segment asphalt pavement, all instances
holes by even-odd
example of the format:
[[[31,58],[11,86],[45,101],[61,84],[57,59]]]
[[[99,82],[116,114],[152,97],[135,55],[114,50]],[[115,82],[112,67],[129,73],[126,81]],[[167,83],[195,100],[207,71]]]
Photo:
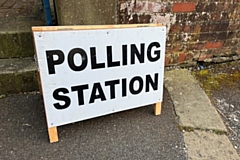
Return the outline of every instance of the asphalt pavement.
[[[157,159],[164,160],[187,160],[187,153],[184,145],[183,134],[178,128],[178,118],[175,113],[172,101],[167,90],[164,90],[164,97],[162,109],[162,114],[159,116],[154,116],[154,109],[153,105],[145,106],[131,110],[126,111],[113,114],[58,127],[59,142],[50,144],[49,142],[43,102],[39,93],[32,93],[13,95],[8,96],[0,99],[0,118],[1,122],[0,133],[0,160],[30,160],[41,159],[50,160],[69,159],[73,160],[78,159],[88,160],[95,159],[99,160],[106,159],[114,159],[153,160]]]

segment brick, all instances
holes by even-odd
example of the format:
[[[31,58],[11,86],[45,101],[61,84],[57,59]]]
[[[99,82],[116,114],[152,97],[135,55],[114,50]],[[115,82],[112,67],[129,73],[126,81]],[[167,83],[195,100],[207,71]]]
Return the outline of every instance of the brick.
[[[210,41],[214,41],[218,39],[219,35],[218,33],[214,32],[213,32],[208,35],[210,36],[209,39]]]
[[[222,2],[218,3],[218,10],[222,12],[225,11],[230,13],[233,12],[236,6],[236,4],[225,2]]]
[[[223,40],[227,39],[227,32],[221,32],[220,34],[219,32],[218,38],[219,40]]]
[[[190,42],[194,42],[199,41],[200,34],[199,36],[199,34],[195,34],[191,33],[191,38]]]
[[[239,47],[235,46],[231,48],[231,53],[232,55],[236,55],[237,53],[238,48]]]
[[[237,46],[238,44],[238,39],[229,39],[225,41],[224,46],[224,47],[228,47]]]
[[[120,14],[118,20],[118,24],[129,24],[138,23],[138,18],[137,14],[130,15],[124,14]]]
[[[171,58],[168,56],[166,56],[165,59],[165,66],[169,65],[171,61]]]
[[[235,18],[236,21],[240,21],[240,14],[237,14]]]
[[[194,3],[175,3],[174,2],[172,11],[175,12],[191,12],[195,10],[196,5],[195,1]]]
[[[194,13],[193,13],[189,15],[188,21],[193,22],[201,21],[200,14]]]
[[[175,52],[179,52],[183,51],[183,45],[180,43],[176,43],[172,45],[172,47],[171,51]]]
[[[206,45],[202,42],[198,42],[200,43],[191,43],[188,45],[188,49],[189,51],[194,50],[203,50],[205,46]]]
[[[172,7],[172,4],[168,2],[158,2],[140,1],[134,1],[122,2],[122,1],[118,3],[119,8],[119,12],[122,13],[130,13],[128,12],[135,13],[148,13],[159,12],[163,13],[170,12]]]
[[[171,46],[169,46],[167,45],[165,49],[165,53],[168,54],[172,53],[171,52]]]
[[[229,25],[229,21],[225,21],[225,22],[220,23],[220,25],[217,25],[217,27],[215,31],[227,31]],[[214,31],[214,30],[213,29],[213,31]]]
[[[151,15],[145,14],[139,14],[141,15],[135,14],[130,15],[124,14],[120,14],[118,21],[119,24],[133,24],[146,23],[150,23]]]
[[[230,16],[230,18],[233,22],[237,17],[237,11],[233,12]]]
[[[124,14],[119,14],[118,19],[118,24],[129,24],[127,23],[128,15]]]
[[[216,31],[224,31],[224,29],[222,28],[223,26],[221,26],[221,23],[219,23],[217,22],[215,23],[214,21],[213,23],[209,23],[209,31],[216,32]],[[225,30],[226,30],[226,29]]]
[[[128,19],[129,23],[129,24],[133,24],[138,23],[138,15],[137,14],[133,14],[131,17],[130,15]]]
[[[198,21],[209,21],[209,20],[211,16],[209,13],[205,12],[204,12],[200,14],[199,13],[199,17]]]
[[[198,60],[201,54],[201,51],[194,51],[193,54],[193,60]]]
[[[191,25],[187,24],[188,25],[183,26],[183,30],[181,31],[186,32],[190,32],[191,30]]]
[[[181,63],[185,61],[185,58],[186,54],[184,53],[180,53],[178,58],[178,62]]]
[[[170,33],[180,33],[182,30],[182,26],[179,24],[173,24],[170,29]]]
[[[168,43],[173,43],[181,41],[181,36],[178,34],[168,34],[167,44]]]
[[[229,21],[222,21],[224,22],[219,23],[221,22],[205,22],[201,24],[201,32],[206,32],[213,31],[211,32],[222,31],[227,31],[229,25]]]
[[[172,4],[168,2],[160,2],[162,3],[154,2],[147,2],[149,1],[145,2],[148,4],[148,11],[153,12],[162,12],[160,13],[170,12],[172,7]]]
[[[238,31],[236,35],[237,38],[240,38],[240,31]]]
[[[201,33],[199,37],[199,40],[202,41],[212,41],[217,40],[218,36],[218,34],[216,33]]]
[[[217,12],[213,12],[215,13],[211,13],[211,20],[214,21],[219,21],[221,18],[221,13]]]
[[[182,23],[187,23],[189,21],[189,17],[187,13],[177,13],[176,16],[176,21]]]
[[[193,54],[189,53],[188,53],[185,58],[185,61],[188,61],[193,59]]]
[[[228,14],[230,13],[226,12],[222,12],[221,16],[221,20],[228,20],[230,16]]]
[[[195,24],[194,26],[193,24],[191,28],[193,29],[191,29],[192,33],[196,33],[196,34],[200,33],[202,25],[200,24]]]
[[[123,14],[129,13],[128,12],[128,7],[127,9],[128,3],[126,2],[119,2],[118,5],[118,14],[124,13]]]
[[[151,16],[150,15],[146,15],[142,14],[144,15],[139,15],[138,20],[139,20],[138,23],[150,23]]]
[[[210,28],[210,24],[206,22],[205,22],[201,24],[201,28],[200,32],[209,32]]]
[[[118,22],[116,23],[121,24],[127,24],[126,21],[126,19],[127,15],[125,14],[119,14],[118,17]]]
[[[237,22],[233,22],[235,23],[230,23],[228,29],[231,30],[238,30],[240,28],[240,24]]]
[[[200,2],[197,3],[196,8],[196,12],[203,12],[205,8],[206,4],[206,3],[200,1]]]
[[[207,52],[201,52],[200,56],[199,57],[198,61],[204,61],[206,59],[212,58],[213,57],[212,50],[208,50]]]
[[[217,4],[214,2],[210,2],[212,3],[207,4],[204,9],[203,11],[206,12],[213,12],[217,10]]]
[[[220,41],[216,42],[207,42],[205,46],[206,49],[219,48],[221,48],[223,45],[223,41]]]
[[[215,57],[224,56],[228,55],[232,53],[231,49],[227,48],[223,48],[219,49],[214,49],[212,52],[213,56]]]
[[[173,52],[172,55],[171,63],[174,64],[178,64],[179,53],[177,52]]]
[[[228,33],[227,33],[227,39],[231,39],[231,38],[234,38],[237,35],[237,32],[234,32],[234,31],[228,31]],[[240,36],[240,35],[239,35]],[[240,37],[239,38],[240,38]]]
[[[199,59],[198,57],[198,61],[204,61],[206,58],[206,54],[200,54]]]

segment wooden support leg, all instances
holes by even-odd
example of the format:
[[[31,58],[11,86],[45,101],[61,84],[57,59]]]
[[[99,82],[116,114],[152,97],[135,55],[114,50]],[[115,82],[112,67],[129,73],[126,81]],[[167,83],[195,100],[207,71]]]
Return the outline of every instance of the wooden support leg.
[[[155,108],[154,113],[156,115],[160,115],[161,113],[161,104],[163,103],[159,102],[155,104]]]
[[[51,127],[53,128],[48,128],[48,132],[50,141],[50,143],[57,142],[58,140],[58,138],[57,127]]]

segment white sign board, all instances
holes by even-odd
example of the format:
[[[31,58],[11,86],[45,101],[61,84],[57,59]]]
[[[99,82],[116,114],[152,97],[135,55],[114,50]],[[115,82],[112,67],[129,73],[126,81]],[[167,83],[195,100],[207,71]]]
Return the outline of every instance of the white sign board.
[[[34,37],[43,95],[48,127],[53,127],[87,119],[142,106],[162,101],[163,87],[164,61],[166,34],[166,29],[163,25],[156,27],[122,28],[88,30],[69,30],[47,31],[33,31]]]

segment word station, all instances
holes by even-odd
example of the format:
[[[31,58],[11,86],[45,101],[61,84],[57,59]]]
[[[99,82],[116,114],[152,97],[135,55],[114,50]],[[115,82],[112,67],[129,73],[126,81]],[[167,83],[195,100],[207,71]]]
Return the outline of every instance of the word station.
[[[94,103],[98,98],[102,101],[106,101],[108,99],[116,99],[116,86],[120,85],[121,90],[120,91],[122,97],[127,97],[127,90],[129,90],[131,94],[135,95],[139,94],[143,91],[148,93],[150,90],[150,85],[153,90],[158,90],[158,82],[159,74],[155,73],[153,78],[150,74],[144,75],[146,77],[136,76],[128,80],[125,77],[121,79],[115,79],[104,82],[104,87],[109,87],[110,96],[106,98],[105,94],[102,88],[101,83],[97,81],[93,84],[92,88],[90,88],[89,84],[82,84],[74,86],[70,86],[70,88],[58,88],[53,91],[53,97],[55,100],[64,101],[64,104],[56,103],[53,104],[56,109],[63,109],[68,108],[71,104],[71,99],[66,95],[70,92],[76,92],[79,106],[85,104],[84,99],[84,90],[91,90],[91,95],[89,99],[88,103]],[[127,52],[127,45],[122,45],[122,61],[113,61],[112,46],[106,46],[106,54],[100,54],[106,57],[107,62],[103,62],[99,63],[97,60],[96,47],[90,47],[90,54],[88,54],[81,48],[75,48],[70,50],[69,53],[65,54],[60,50],[50,50],[46,51],[47,62],[48,70],[49,75],[56,74],[56,68],[61,69],[61,64],[68,63],[68,66],[72,71],[79,72],[83,71],[89,64],[92,70],[97,69],[102,69],[114,67],[118,67],[128,65]],[[140,52],[135,44],[130,44],[130,61],[129,65],[135,65],[137,60],[140,63],[145,63],[145,44],[141,42],[140,47]],[[159,60],[161,55],[160,46],[159,42],[151,42],[146,49],[147,57],[148,62],[155,62]],[[80,56],[81,63],[77,65],[73,57]],[[134,83],[138,83],[138,88],[134,88]],[[143,88],[145,82],[145,88]],[[67,55],[67,57],[64,56]],[[90,57],[87,56],[90,55]],[[53,58],[56,57],[56,59]]]

